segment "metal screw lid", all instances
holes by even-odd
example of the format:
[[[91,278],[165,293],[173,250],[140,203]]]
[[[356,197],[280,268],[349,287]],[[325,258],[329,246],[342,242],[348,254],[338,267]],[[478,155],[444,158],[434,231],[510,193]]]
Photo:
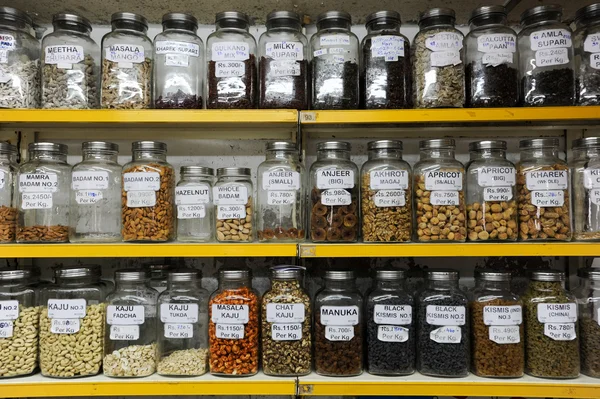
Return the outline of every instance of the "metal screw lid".
[[[68,154],[68,146],[63,144],[47,142],[38,142],[36,143],[30,143],[28,147],[28,151],[40,151],[57,152],[63,154]]]
[[[172,265],[166,264],[148,264],[145,266],[149,271],[151,280],[152,279],[162,279],[166,277],[168,271],[172,269]]]
[[[148,22],[147,19],[143,16],[139,14],[127,12],[116,12],[111,15],[111,23],[118,21],[130,21],[139,23],[143,25],[147,30],[148,26]]]
[[[2,153],[6,153],[15,154],[18,152],[17,147],[13,145],[6,142],[0,142],[0,152]]]
[[[183,22],[192,24],[194,26],[193,30],[196,31],[198,27],[198,20],[192,15],[185,13],[180,13],[174,12],[172,13],[168,13],[163,15],[162,20],[162,25],[168,24],[171,22]]]
[[[557,270],[544,270],[542,271],[535,271],[531,272],[530,279],[534,281],[554,282],[558,282],[565,281],[566,277],[565,273]]]
[[[505,150],[507,149],[507,145],[506,141],[500,140],[486,140],[482,141],[472,142],[469,145],[469,151],[477,151],[487,149],[492,149]]]
[[[217,169],[217,177],[237,177],[235,176],[244,177],[250,177],[251,175],[251,169],[249,168],[237,167],[223,167],[225,168],[221,168]]]
[[[350,151],[351,149],[351,145],[349,142],[337,141],[331,141],[327,142],[321,142],[317,144],[317,151],[332,150],[337,150]]]
[[[583,138],[577,139],[572,142],[572,145],[573,149],[580,149],[585,148],[596,147],[600,146],[600,137],[587,137]]]
[[[450,281],[459,279],[459,271],[452,269],[439,269],[435,270],[427,270],[427,280],[444,281]]]
[[[75,267],[67,267],[59,268],[54,270],[54,277],[62,279],[72,279],[86,277],[98,277],[98,273],[94,269],[93,267],[87,266],[77,266]]]
[[[283,19],[292,20],[297,23],[301,23],[301,19],[299,14],[295,12],[291,11],[274,11],[270,13],[269,13],[267,17],[266,22],[268,23],[274,20]]]
[[[455,139],[430,139],[428,140],[422,140],[419,144],[420,150],[431,149],[455,149]]]
[[[368,143],[368,150],[385,149],[390,149],[403,150],[403,145],[402,141],[396,140],[380,140],[376,141],[372,141]]]
[[[60,22],[67,22],[76,24],[84,26],[90,33],[92,30],[92,26],[90,21],[86,18],[75,14],[65,13],[60,13],[53,15],[53,23]]]
[[[456,18],[455,12],[453,9],[442,7],[438,7],[440,8],[432,8],[426,11],[421,14],[419,19],[419,23],[426,19],[434,17],[443,16],[450,17],[454,19]]]
[[[492,270],[488,269],[482,270],[475,270],[475,277],[482,280],[487,281],[497,282],[510,281],[512,277],[510,272]]]
[[[337,280],[335,281],[342,280],[350,280],[354,279],[354,272],[351,270],[326,270],[325,272],[324,279],[329,280]]]
[[[382,281],[396,281],[401,280],[405,278],[405,271],[402,269],[392,268],[387,269],[380,269],[376,270],[375,275],[375,279]]]
[[[527,10],[523,12],[521,16],[520,21],[522,25],[526,25],[528,20],[533,17],[535,17],[546,14],[555,13],[559,13],[557,20],[561,20],[563,9],[560,5],[554,4],[547,5],[543,5],[534,7]]]
[[[202,275],[200,270],[193,269],[189,268],[187,269],[176,269],[168,272],[168,282],[188,282],[195,281],[201,279]]]
[[[266,146],[266,150],[269,151],[275,151],[279,150],[286,151],[297,151],[297,148],[295,144],[290,142],[268,142]]]
[[[379,11],[370,14],[367,16],[365,26],[368,27],[372,24],[377,22],[384,21],[394,22],[400,24],[401,20],[400,13],[395,11]]]
[[[167,146],[165,143],[156,141],[138,141],[132,143],[132,151],[154,150],[158,151],[162,151],[166,152],[167,150]]]
[[[119,270],[115,272],[115,281],[124,282],[143,282],[149,279],[149,274],[147,271],[139,269],[122,269],[124,270]]]
[[[295,280],[298,280],[302,278],[307,268],[301,266],[291,265],[277,265],[270,268],[271,277],[274,279]]]
[[[577,22],[582,19],[588,18],[592,18],[600,16],[600,3],[595,3],[583,7],[578,10],[577,11],[575,15],[575,21]]]
[[[31,17],[25,12],[15,8],[2,6],[4,7],[0,7],[0,18],[6,19],[14,21],[19,20],[23,21],[30,26],[33,26],[33,21]]]
[[[591,268],[586,268],[578,269],[577,272],[577,276],[581,278],[586,278],[591,280],[598,281],[600,280],[600,268],[593,268],[589,267]]]
[[[493,14],[498,14],[506,16],[507,14],[505,7],[501,5],[492,5],[490,6],[484,6],[476,8],[472,13],[469,20],[469,23],[475,19],[481,17],[486,16],[484,17],[490,16]]]
[[[538,138],[534,139],[527,139],[519,141],[519,148],[522,149],[549,148],[547,147],[558,147],[560,143],[558,138]]]
[[[318,24],[323,21],[333,19],[340,19],[345,20],[349,22],[351,22],[351,16],[349,13],[342,11],[328,11],[322,13],[317,16],[316,23]]]
[[[181,175],[187,175],[196,176],[205,175],[214,176],[214,169],[208,167],[198,166],[181,166],[180,171]]]
[[[219,271],[219,279],[228,280],[235,280],[250,279],[252,276],[251,270],[248,268],[221,268]]]
[[[0,269],[0,281],[11,281],[26,280],[30,278],[31,274],[30,270],[24,269]]]
[[[118,152],[119,148],[117,144],[109,142],[95,141],[86,142],[82,143],[82,152],[91,151],[105,151]]]
[[[220,12],[216,14],[215,22],[217,23],[221,21],[222,20],[229,19],[233,19],[241,21],[246,23],[249,24],[251,23],[250,19],[248,15],[244,13],[236,11],[223,11],[225,12]]]

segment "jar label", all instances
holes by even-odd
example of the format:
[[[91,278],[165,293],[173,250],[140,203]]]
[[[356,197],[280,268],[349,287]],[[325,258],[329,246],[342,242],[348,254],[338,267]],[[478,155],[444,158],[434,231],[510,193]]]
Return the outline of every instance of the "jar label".
[[[590,189],[588,193],[590,199],[592,203],[596,205],[600,205],[600,189]]]
[[[156,191],[160,190],[161,183],[160,176],[159,172],[132,172],[128,173],[124,173],[123,178],[123,186],[125,191]]]
[[[328,54],[328,49],[326,48],[321,48],[323,49],[316,50],[313,52],[313,56],[315,57],[319,57]]]
[[[599,188],[600,188],[600,169],[596,169],[588,168],[584,170],[584,186],[586,189]]]
[[[323,168],[316,171],[316,184],[318,189],[350,189],[354,187],[354,171],[349,169]]]
[[[4,301],[0,301],[0,321],[11,320],[16,320],[19,316],[19,302],[16,300],[8,300]]]
[[[197,185],[188,185],[176,187],[175,192],[175,205],[191,205],[206,204],[210,202],[210,186],[203,184],[199,184]]]
[[[127,194],[127,207],[131,208],[140,207],[152,207],[156,205],[156,191],[128,191]]]
[[[249,322],[249,305],[219,304],[212,304],[212,314],[211,319],[213,323],[230,324],[245,324]]]
[[[5,338],[9,338],[13,336],[13,321],[7,320],[0,320],[0,339]]]
[[[465,325],[466,317],[466,311],[465,306],[451,306],[431,305],[427,305],[426,310],[426,322],[431,325],[446,326],[454,326]]]
[[[547,49],[564,48],[568,48],[572,47],[572,35],[567,29],[549,29],[545,30],[535,31],[530,34],[530,46],[532,51]]]
[[[122,44],[116,44],[105,47],[105,58],[110,61],[117,63],[118,68],[133,68],[133,64],[143,63],[145,60],[145,51],[144,47],[140,45]]]
[[[211,61],[244,61],[249,59],[250,50],[248,44],[243,42],[218,42],[212,43],[211,52]]]
[[[74,334],[79,332],[81,324],[79,318],[73,319],[67,319],[62,318],[58,319],[51,319],[51,326],[50,331],[54,334]]]
[[[106,311],[107,319],[107,324],[112,325],[114,324],[119,325],[142,325],[145,321],[144,306],[138,305],[108,305]]]
[[[347,190],[341,189],[331,189],[329,190],[324,190],[321,194],[321,203],[326,206],[340,206],[349,205],[352,203],[351,194]]]
[[[477,177],[478,185],[482,187],[514,186],[516,183],[516,169],[513,167],[482,167],[478,169]]]
[[[346,34],[336,34],[332,35],[325,35],[321,36],[319,42],[321,47],[322,46],[345,45],[350,45],[350,36]]]
[[[570,341],[575,339],[576,337],[575,323],[544,323],[544,335],[549,337],[554,340],[559,341]]]
[[[22,196],[21,206],[23,210],[32,209],[51,209],[53,205],[53,193],[23,193]]]
[[[595,53],[590,55],[590,65],[592,68],[597,70],[600,69],[600,53]]]
[[[372,190],[387,189],[400,189],[404,190],[408,189],[408,171],[404,170],[381,170],[377,171],[375,170],[369,172],[370,181],[369,185]]]
[[[110,340],[117,341],[133,341],[139,339],[139,325],[110,325]]]
[[[171,339],[186,339],[193,338],[194,335],[193,330],[193,324],[185,323],[164,323],[164,337]]]
[[[245,205],[217,205],[217,219],[221,220],[232,219],[241,219],[246,218],[246,209]]]
[[[216,205],[246,205],[248,201],[248,189],[245,185],[241,184],[233,183],[213,187],[213,195],[214,201]]]
[[[295,203],[296,197],[296,191],[267,191],[267,205],[291,205]]]
[[[379,341],[386,342],[404,342],[408,341],[409,337],[409,330],[403,327],[392,325],[379,325],[378,330],[377,337]]]
[[[0,189],[4,188],[6,180],[5,175],[6,174],[2,171],[0,171]]]
[[[477,38],[478,51],[485,53],[508,53],[508,54],[516,52],[516,35],[512,34],[506,34],[499,33],[495,34],[490,34],[482,35]]]
[[[278,61],[273,61],[269,64],[269,68],[268,75],[273,77],[296,76],[300,76],[301,72],[301,68],[299,64],[295,61],[283,60]]]
[[[354,327],[348,326],[325,326],[325,338],[330,341],[351,341],[354,337]]]
[[[164,64],[167,66],[182,67],[188,67],[189,63],[189,57],[188,55],[180,54],[166,54],[165,56],[165,60]]]
[[[223,339],[243,339],[245,332],[245,328],[244,324],[215,324],[215,334],[216,338]]]
[[[461,331],[461,327],[455,326],[444,326],[430,332],[430,339],[435,342],[445,344],[456,344],[460,343],[462,338]]]
[[[297,341],[302,339],[302,324],[298,323],[292,324],[271,324],[271,338],[275,341]]]
[[[496,201],[494,202],[503,201],[510,201],[513,197],[513,187],[485,187],[483,193],[484,201]]]
[[[198,304],[194,303],[163,303],[160,307],[160,320],[164,323],[194,323],[198,322]]]
[[[245,63],[241,61],[217,61],[215,64],[215,75],[217,78],[240,77],[245,76]]]
[[[553,171],[536,171],[526,172],[526,186],[528,190],[566,190],[568,187],[568,172],[565,170],[555,170]]]
[[[564,191],[560,190],[561,191],[550,190],[552,191],[531,191],[531,204],[538,207],[559,207],[563,206],[564,202]]]
[[[9,82],[12,78],[12,74],[7,71],[0,71],[0,82],[5,83]],[[0,64],[7,64],[8,62],[8,52],[9,50],[4,49],[0,49]]]
[[[109,186],[109,176],[108,172],[104,171],[74,171],[72,174],[72,182],[71,186],[73,190],[98,190],[107,189]]]
[[[299,42],[277,41],[279,42],[267,42],[265,46],[265,52],[266,56],[271,58],[275,60],[293,60],[302,61],[304,58],[304,48],[303,43]]]
[[[322,306],[320,309],[320,321],[323,326],[353,326],[359,324],[359,310],[358,306]]]
[[[403,207],[406,205],[405,198],[405,194],[404,190],[379,190],[374,196],[373,200],[376,207]]]
[[[489,326],[489,340],[498,344],[516,344],[521,342],[520,337],[520,328],[517,326]]]
[[[577,305],[574,303],[563,303],[559,304],[551,303],[538,303],[537,308],[538,313],[537,316],[539,323],[573,323],[577,321]]]
[[[459,191],[431,191],[430,196],[430,201],[431,205],[442,206],[455,206],[460,204],[459,195]]]
[[[463,176],[462,172],[452,171],[442,171],[438,170],[436,171],[430,171],[425,173],[425,186],[426,190],[462,190],[463,186]]]
[[[463,36],[455,32],[441,32],[433,35],[428,36],[425,41],[426,47],[430,50],[434,52],[448,52],[452,51],[458,53],[457,50],[461,50],[463,47]]]
[[[304,304],[295,304],[273,303],[267,303],[266,314],[267,322],[274,323],[295,323],[304,322],[305,318],[305,308]]]
[[[443,52],[434,52],[430,54],[430,58],[431,66],[434,67],[454,66],[462,64],[459,51],[445,51]]]
[[[374,322],[377,324],[404,325],[408,325],[412,323],[412,305],[374,305]]]
[[[103,199],[103,191],[97,190],[80,190],[75,192],[75,199],[77,204],[84,205],[89,205],[94,204]]]
[[[502,326],[519,326],[522,322],[522,307],[519,305],[514,305],[510,306],[483,306],[483,320],[485,325]]]
[[[594,53],[599,53],[600,51],[600,33],[594,33],[596,34],[591,34],[587,35],[584,41],[584,50],[585,52]],[[0,44],[0,48],[2,48],[1,46]]]
[[[378,58],[383,57],[386,62],[391,61],[396,61],[400,58],[404,58],[404,40],[402,37],[393,35],[382,35],[371,38],[371,58]]]
[[[63,69],[72,69],[72,65],[84,61],[85,56],[83,47],[78,45],[56,45],[45,47],[44,51],[45,53],[45,64],[50,64],[57,65],[58,68]]]
[[[563,65],[569,63],[568,49],[564,48],[558,48],[556,49],[540,50],[535,52],[536,64],[539,67],[543,67],[557,65]]]
[[[5,50],[14,50],[15,48],[15,40],[13,36],[8,34],[0,34],[0,49]]]
[[[155,54],[176,54],[190,56],[195,57],[199,57],[200,52],[200,48],[197,44],[188,42],[176,41],[157,41],[155,44]]]
[[[177,219],[202,219],[206,217],[206,212],[205,205],[177,205]]]
[[[19,177],[19,191],[22,193],[34,193],[49,192],[53,193],[58,191],[58,177],[56,173],[22,173]]]
[[[512,64],[514,61],[514,57],[513,53],[485,53],[482,57],[482,63],[486,66],[490,66],[495,67],[504,64]]]
[[[296,190],[300,189],[300,174],[295,171],[283,170],[285,171],[277,170],[263,172],[262,187],[265,190]]]
[[[82,318],[86,316],[86,299],[48,299],[47,305],[48,311],[48,317],[52,319],[63,319]]]

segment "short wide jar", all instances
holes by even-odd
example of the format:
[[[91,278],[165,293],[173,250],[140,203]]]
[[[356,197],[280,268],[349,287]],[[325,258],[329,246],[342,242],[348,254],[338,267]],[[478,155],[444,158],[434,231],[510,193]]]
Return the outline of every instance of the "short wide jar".
[[[213,201],[215,206],[216,226],[216,240],[222,242],[226,241],[251,242],[254,238],[254,206],[253,185],[251,179],[251,170],[248,168],[227,167],[217,169],[217,180],[213,188]]]

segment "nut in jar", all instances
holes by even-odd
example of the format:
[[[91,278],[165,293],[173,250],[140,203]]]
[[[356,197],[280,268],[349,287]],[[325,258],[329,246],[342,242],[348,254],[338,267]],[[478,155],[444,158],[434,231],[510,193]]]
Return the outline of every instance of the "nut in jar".
[[[249,242],[253,241],[253,188],[251,180],[251,171],[247,168],[228,167],[217,169],[217,181],[213,188],[213,199],[215,204],[216,222],[216,237],[218,241],[230,241]]]

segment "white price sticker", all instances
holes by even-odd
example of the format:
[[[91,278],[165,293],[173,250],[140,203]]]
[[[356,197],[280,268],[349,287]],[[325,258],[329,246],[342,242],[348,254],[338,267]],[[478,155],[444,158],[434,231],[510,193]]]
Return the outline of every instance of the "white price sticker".
[[[267,304],[266,314],[267,322],[274,323],[297,323],[304,322],[305,316],[305,308],[304,304],[295,304],[273,303]]]
[[[177,205],[177,218],[182,220],[187,219],[202,219],[206,217],[205,205]]]
[[[455,206],[460,204],[459,193],[458,191],[431,191],[430,195],[430,199],[431,205],[444,206]]]
[[[301,67],[296,61],[284,60],[278,61],[272,61],[269,65],[269,75],[274,77],[295,76],[300,76],[301,72]]]
[[[588,168],[584,170],[584,187],[587,189],[595,189],[600,188],[600,169]]]
[[[302,324],[296,323],[292,324],[271,324],[271,336],[274,341],[296,341],[302,339]]]
[[[140,325],[144,323],[145,319],[144,306],[138,305],[108,305],[106,311],[107,319],[107,324],[112,325]]]
[[[184,339],[193,338],[194,334],[193,333],[193,324],[173,323],[164,323],[164,337],[171,339]]]
[[[156,205],[156,191],[127,191],[127,207],[133,208],[136,207],[152,207]]]
[[[160,174],[157,172],[130,172],[123,175],[123,186],[125,191],[156,191],[160,190],[161,183],[160,178]]]
[[[217,219],[221,220],[232,219],[242,219],[246,218],[246,209],[245,205],[217,205]]]
[[[232,184],[228,184],[219,186],[213,188],[213,193],[214,203],[217,205],[246,205],[248,201],[248,190],[246,186],[242,184],[230,183]]]
[[[139,339],[139,325],[110,325],[110,339],[120,341],[134,341]]]
[[[513,53],[485,53],[482,58],[482,63],[486,66],[490,66],[495,67],[504,64],[512,64],[514,61],[514,57]]]
[[[570,341],[575,339],[576,337],[575,323],[544,323],[544,335],[549,337],[554,340],[559,341]]]
[[[198,304],[194,303],[163,303],[160,307],[160,320],[164,323],[196,323],[198,320]]]
[[[377,324],[402,325],[408,325],[412,323],[412,306],[408,305],[374,305],[374,322]]]
[[[244,76],[245,72],[245,63],[241,61],[217,61],[215,67],[215,75],[217,78],[240,77]]]
[[[320,309],[320,321],[323,326],[353,326],[359,324],[359,310],[358,306],[322,306]]]
[[[536,62],[537,67],[544,67],[556,65],[563,65],[569,63],[568,49],[564,48],[555,48],[557,49],[539,50],[535,52]]]
[[[351,341],[354,337],[354,327],[350,326],[326,326],[325,331],[325,338],[330,341]]]
[[[109,177],[108,172],[102,171],[88,171],[84,172],[74,171],[72,174],[72,182],[71,186],[73,190],[98,190],[107,189],[109,185]]]
[[[21,205],[24,210],[29,209],[51,209],[53,205],[53,193],[22,193],[22,203]]]
[[[265,55],[275,60],[285,60],[302,61],[304,58],[304,47],[302,43],[298,42],[279,41],[277,42],[267,42],[265,45]]]
[[[463,187],[463,173],[455,171],[441,171],[430,171],[425,173],[425,186],[426,190],[456,190],[460,191]]]
[[[248,305],[241,305],[219,304],[212,304],[212,314],[211,319],[213,323],[224,324],[245,324],[249,322],[249,309]]]
[[[519,305],[513,305],[511,306],[484,306],[483,311],[483,316],[484,324],[490,326],[490,325],[497,326],[511,326],[520,325],[522,322],[522,307]]]
[[[218,42],[212,44],[211,53],[212,61],[244,61],[249,59],[249,47],[248,43],[240,42]]]
[[[494,202],[503,201],[510,201],[513,197],[513,187],[485,187],[483,193],[484,201],[496,201]]]
[[[207,185],[189,185],[177,187],[175,190],[175,205],[192,205],[205,204],[210,202],[210,187]]]
[[[58,192],[58,176],[54,173],[34,173],[28,174],[22,173],[19,177],[19,192],[24,193],[39,193],[43,192],[50,193]]]
[[[346,34],[335,34],[333,35],[324,35],[320,37],[320,46],[329,46],[346,45],[350,45],[350,36]]]
[[[0,320],[0,339],[5,338],[9,338],[13,336],[13,321],[9,320]]]
[[[531,50],[535,51],[544,49],[565,48],[572,48],[572,35],[567,29],[549,29],[545,30],[535,31],[530,34],[530,44]]]
[[[457,326],[466,324],[466,310],[465,306],[451,306],[431,305],[427,305],[426,310],[426,322],[431,325],[446,326]]]
[[[477,40],[478,51],[485,53],[506,53],[510,54],[516,52],[516,35],[512,34],[486,34],[478,37]]]
[[[16,320],[19,316],[19,302],[16,300],[9,300],[5,301],[0,301],[0,321],[12,320]]]
[[[406,203],[404,190],[379,190],[374,196],[373,200],[376,207],[403,207]]]
[[[165,57],[165,65],[167,66],[182,67],[188,67],[189,63],[189,57],[188,55],[178,54],[166,54]]]
[[[588,192],[591,202],[596,205],[600,205],[600,189],[590,189]]]
[[[354,171],[346,169],[318,169],[316,175],[316,184],[318,189],[350,189],[354,187]]]
[[[600,53],[600,34],[596,33],[597,34],[588,34],[585,39],[584,42],[584,50],[585,52],[594,53]]]
[[[384,342],[404,342],[408,341],[409,337],[409,330],[403,327],[392,325],[379,325],[377,335],[378,340]]]
[[[48,317],[52,319],[67,319],[82,318],[86,316],[86,299],[48,299],[47,305],[48,311]]]
[[[9,73],[4,71],[0,71],[0,82],[5,83],[6,83],[12,80],[12,74]],[[8,50],[4,49],[0,49],[0,64],[7,64],[8,62]]]
[[[352,204],[351,194],[347,190],[341,189],[330,189],[328,190],[324,190],[321,194],[321,203],[326,206],[343,206]]]
[[[372,190],[389,189],[399,189],[406,190],[408,187],[408,171],[404,170],[383,170],[379,171],[370,171],[370,181],[369,185]]]
[[[396,61],[400,58],[403,58],[405,50],[404,45],[404,40],[401,36],[387,35],[383,35],[379,36],[376,36],[371,39],[371,58],[384,58],[386,62],[391,61]]]
[[[437,343],[448,344],[456,344],[460,343],[462,339],[461,332],[461,327],[455,326],[444,326],[430,332],[430,339]]]
[[[491,341],[500,344],[516,344],[521,342],[520,337],[520,328],[517,326],[490,326],[488,336]]]
[[[590,54],[590,66],[594,69],[599,70],[600,68],[600,53]]]
[[[120,44],[116,44],[105,47],[105,58],[110,61],[118,63],[118,68],[132,68],[134,64],[145,62],[145,51],[144,47],[140,45]]]
[[[75,199],[77,204],[84,205],[91,205],[96,203],[103,199],[103,191],[97,190],[80,190],[75,192]]]
[[[215,324],[215,332],[216,338],[225,339],[243,339],[245,333],[244,324]]]
[[[441,32],[430,36],[426,37],[426,47],[430,50],[434,52],[444,52],[453,51],[457,52],[463,48],[463,36],[455,32]]]
[[[271,170],[263,173],[262,186],[263,190],[296,190],[300,189],[300,175],[297,171],[283,170]]]
[[[568,172],[565,170],[556,170],[552,171],[536,171],[526,172],[526,188],[531,191],[536,190],[566,190],[568,187]]]
[[[482,187],[514,186],[516,183],[516,169],[513,167],[481,167],[477,172],[477,177],[478,185]]]
[[[558,191],[551,190],[547,191],[531,191],[531,204],[535,206],[542,207],[559,207],[563,206],[564,202],[564,191]]]
[[[296,191],[267,191],[267,205],[290,205],[296,202]]]
[[[435,67],[454,66],[458,65],[462,63],[459,51],[445,51],[443,52],[434,52],[430,54],[431,67]]]
[[[537,316],[539,323],[575,323],[577,320],[577,305],[574,303],[562,303],[558,304],[548,303],[539,303],[537,307],[538,312]]]
[[[51,319],[51,326],[50,331],[54,334],[74,334],[80,331],[80,319]]]

